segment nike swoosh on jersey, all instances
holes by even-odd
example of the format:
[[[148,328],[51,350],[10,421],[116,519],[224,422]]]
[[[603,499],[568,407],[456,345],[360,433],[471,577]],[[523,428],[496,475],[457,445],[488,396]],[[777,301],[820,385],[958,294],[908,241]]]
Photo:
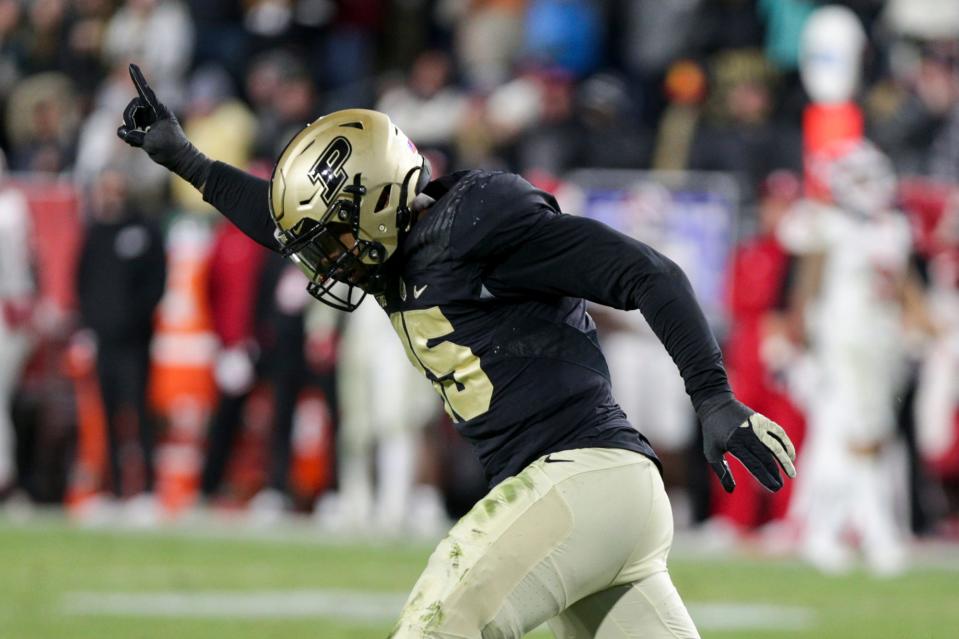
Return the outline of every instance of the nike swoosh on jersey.
[[[422,287],[418,287],[414,286],[413,289],[413,294],[415,299],[418,299],[422,294],[427,289],[428,285],[423,285]]]
[[[573,462],[573,460],[561,459],[556,459],[552,458],[550,453],[550,455],[547,455],[544,461],[547,463]]]

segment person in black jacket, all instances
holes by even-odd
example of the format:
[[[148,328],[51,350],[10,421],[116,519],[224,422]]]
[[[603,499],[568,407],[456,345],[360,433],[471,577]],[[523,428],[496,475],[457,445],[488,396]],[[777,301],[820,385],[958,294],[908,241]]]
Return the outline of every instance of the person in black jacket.
[[[89,202],[90,220],[80,253],[77,286],[81,323],[94,334],[97,346],[96,368],[107,422],[109,467],[112,492],[117,497],[129,496],[136,487],[124,485],[125,470],[121,465],[129,436],[136,432],[145,472],[143,491],[152,492],[153,475],[152,464],[153,434],[147,410],[147,390],[150,344],[153,331],[153,316],[164,290],[166,270],[166,261],[162,232],[155,223],[143,217],[130,203],[127,197],[127,178],[121,170],[107,169],[98,176],[92,188]]]
[[[612,398],[609,374],[585,300],[625,309],[639,309],[676,363],[703,427],[706,458],[728,492],[736,486],[724,454],[730,452],[770,491],[783,487],[779,466],[793,477],[795,449],[780,426],[737,401],[730,390],[720,351],[682,270],[659,252],[596,221],[562,214],[555,199],[514,174],[478,170],[460,172],[431,181],[428,166],[411,141],[383,113],[354,108],[327,114],[303,129],[284,150],[269,183],[204,156],[187,140],[172,113],[159,102],[134,64],[130,71],[140,95],[128,105],[118,135],[188,181],[250,237],[293,260],[310,279],[309,292],[332,307],[354,311],[368,293],[386,311],[412,365],[431,382],[459,433],[469,441],[484,467],[491,491],[451,529],[432,555],[390,636],[394,639],[499,637],[517,639],[547,620],[557,637],[699,637],[698,633],[669,576],[666,561],[673,534],[672,516],[655,452]]]

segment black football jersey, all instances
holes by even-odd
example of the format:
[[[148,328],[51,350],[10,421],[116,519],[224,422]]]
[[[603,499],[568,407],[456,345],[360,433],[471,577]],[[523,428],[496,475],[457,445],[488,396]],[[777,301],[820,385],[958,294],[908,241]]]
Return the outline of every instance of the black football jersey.
[[[386,291],[377,297],[402,341],[410,362],[432,382],[456,428],[473,446],[492,485],[513,474],[541,455],[582,447],[625,448],[658,460],[648,441],[630,423],[612,397],[608,367],[598,344],[595,326],[586,309],[586,300],[622,309],[639,308],[679,368],[694,406],[729,390],[719,350],[682,270],[655,250],[596,221],[561,213],[555,199],[515,174],[467,170],[433,181],[425,190],[436,201],[414,225],[386,264]],[[259,192],[269,193],[267,184],[220,163],[213,165],[204,196],[256,241],[275,249],[267,209],[254,211]]]
[[[545,292],[535,294],[505,285],[487,287],[487,280],[501,257],[523,243],[527,229],[540,215],[558,215],[555,200],[514,174],[469,171],[432,184],[426,193],[439,196],[425,217],[415,225],[393,258],[385,295],[378,298],[403,343],[410,361],[433,383],[458,431],[472,444],[492,484],[515,473],[543,454],[581,447],[622,447],[656,458],[647,440],[629,423],[611,395],[609,372],[584,300]]]

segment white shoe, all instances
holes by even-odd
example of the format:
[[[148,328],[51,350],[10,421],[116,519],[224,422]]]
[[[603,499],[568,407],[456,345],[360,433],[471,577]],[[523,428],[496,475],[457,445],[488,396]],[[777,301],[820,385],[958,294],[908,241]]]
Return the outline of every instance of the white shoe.
[[[758,530],[759,544],[763,552],[768,555],[780,557],[791,556],[799,544],[800,536],[799,526],[794,522],[786,519],[772,521],[765,524]]]
[[[29,495],[24,490],[15,490],[7,497],[5,501],[0,502],[0,511],[8,518],[12,521],[19,523],[23,523],[29,520],[35,512],[36,508]]]
[[[899,544],[889,544],[882,548],[864,548],[866,567],[873,576],[881,578],[891,578],[899,576],[906,572],[909,564],[906,550]]]
[[[103,494],[97,494],[85,499],[70,509],[69,513],[71,518],[83,527],[104,527],[117,524],[120,513],[120,506],[116,500]]]
[[[713,516],[698,526],[692,533],[694,538],[697,551],[709,555],[724,555],[737,549],[741,541],[741,533],[739,527],[725,517]]]
[[[371,534],[373,530],[368,514],[364,514],[356,504],[352,504],[339,493],[331,492],[320,497],[316,503],[313,518],[320,530],[333,535],[357,535],[366,536]]]
[[[273,489],[264,489],[259,492],[249,501],[247,519],[252,525],[265,527],[277,524],[286,516],[289,508],[289,501],[283,493]]]
[[[434,486],[422,485],[415,488],[411,496],[406,521],[406,529],[416,537],[424,539],[440,539],[447,533],[450,527],[450,521],[440,494]]]
[[[125,524],[133,528],[153,528],[160,524],[163,518],[162,508],[158,501],[152,493],[142,493],[127,500],[122,506],[122,517]]]
[[[802,557],[821,572],[828,575],[842,575],[851,571],[854,564],[852,553],[848,548],[835,541],[830,541],[821,539],[807,539],[802,548]]]

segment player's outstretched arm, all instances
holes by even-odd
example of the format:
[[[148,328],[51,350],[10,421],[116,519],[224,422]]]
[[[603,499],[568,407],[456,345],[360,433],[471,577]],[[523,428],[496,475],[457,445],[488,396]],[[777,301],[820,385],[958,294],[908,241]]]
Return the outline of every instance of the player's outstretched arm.
[[[130,75],[138,94],[126,107],[123,114],[123,122],[116,132],[128,145],[144,149],[151,159],[187,181],[202,193],[205,200],[213,205],[253,240],[272,250],[280,250],[272,232],[275,227],[269,211],[269,182],[255,177],[226,164],[212,161],[199,151],[188,139],[174,114],[159,100],[136,64],[129,64]]]
[[[727,491],[732,491],[736,484],[724,455],[734,454],[767,489],[775,491],[784,485],[778,469],[780,465],[790,477],[795,477],[795,449],[780,426],[737,401],[731,392],[719,348],[683,271],[663,254],[596,221],[557,213],[541,205],[524,215],[517,215],[511,231],[490,234],[490,245],[499,247],[483,284],[495,295],[508,296],[515,293],[577,296],[615,308],[640,310],[678,367],[703,428],[705,457]]]

